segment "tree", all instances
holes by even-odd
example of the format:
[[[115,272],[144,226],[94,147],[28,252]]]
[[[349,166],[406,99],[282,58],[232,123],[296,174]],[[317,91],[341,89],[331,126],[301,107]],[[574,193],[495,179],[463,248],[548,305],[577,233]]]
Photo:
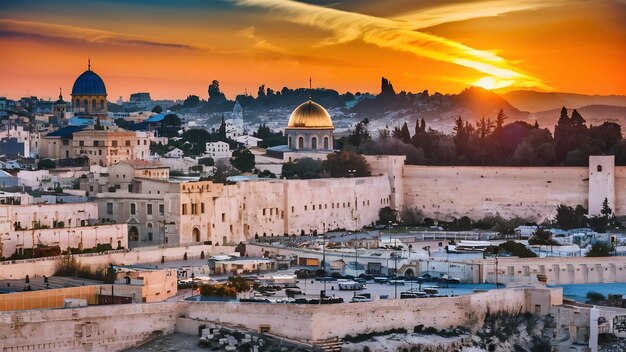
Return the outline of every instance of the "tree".
[[[509,253],[514,256],[521,258],[527,258],[536,257],[538,256],[524,245],[524,244],[513,241],[507,241],[498,246],[498,252],[505,252]]]
[[[610,252],[609,247],[606,243],[601,242],[597,242],[593,244],[592,243],[591,249],[587,252],[586,256],[589,257],[603,257],[610,256]]]
[[[49,159],[41,159],[37,164],[38,169],[52,169],[56,168],[56,164],[53,160]]]
[[[315,179],[323,177],[323,170],[322,161],[310,158],[300,158],[290,162],[284,163],[282,167],[282,177],[289,179]]]
[[[231,160],[231,164],[236,168],[242,172],[250,172],[254,169],[255,165],[255,156],[247,149],[238,149],[233,152]]]
[[[379,224],[383,224],[386,225],[390,223],[394,223],[397,222],[397,211],[388,206],[385,207],[380,209],[379,212]]]
[[[213,158],[209,157],[205,157],[207,158],[202,158],[198,159],[198,163],[199,165],[210,166],[214,166],[215,163]]]
[[[219,159],[215,164],[215,168],[212,176],[207,179],[217,183],[226,183],[228,177],[235,176],[240,174],[239,170],[233,167],[230,162],[226,159]]]
[[[537,229],[529,239],[528,242],[531,245],[559,245],[559,243],[553,239],[553,237],[552,233],[543,229]]]
[[[371,136],[368,130],[369,121],[366,117],[365,119],[359,122],[355,125],[355,129],[350,134],[348,137],[348,142],[352,145],[357,147],[366,142],[371,140]]]
[[[163,109],[160,105],[156,105],[152,110],[152,112],[157,113],[155,114],[160,114],[163,110]]]
[[[226,129],[226,124],[224,119],[224,115],[222,114],[220,127],[219,128],[217,134],[217,139],[220,141],[225,141],[227,140]]]
[[[498,130],[502,128],[504,124],[504,121],[508,118],[503,111],[503,109],[500,109],[496,117],[496,124],[495,129]]]
[[[586,226],[586,220],[585,215],[587,212],[585,208],[578,204],[575,208],[561,204],[557,208],[557,213],[555,218],[556,224],[560,229],[567,230],[584,227]]]
[[[407,123],[405,122],[400,129],[396,127],[392,133],[393,137],[398,139],[405,143],[410,143],[411,139],[411,138]]]
[[[362,177],[369,176],[371,173],[369,165],[363,156],[354,152],[346,151],[344,151],[328,154],[327,159],[322,162],[323,169],[332,177],[348,177],[346,176]]]

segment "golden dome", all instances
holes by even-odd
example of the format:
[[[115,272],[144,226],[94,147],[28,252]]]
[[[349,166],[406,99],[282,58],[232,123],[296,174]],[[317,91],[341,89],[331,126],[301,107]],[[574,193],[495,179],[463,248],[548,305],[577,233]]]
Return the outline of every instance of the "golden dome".
[[[288,124],[288,128],[318,129],[332,129],[334,128],[329,114],[325,108],[309,99],[308,101],[301,104],[294,110],[290,116]]]

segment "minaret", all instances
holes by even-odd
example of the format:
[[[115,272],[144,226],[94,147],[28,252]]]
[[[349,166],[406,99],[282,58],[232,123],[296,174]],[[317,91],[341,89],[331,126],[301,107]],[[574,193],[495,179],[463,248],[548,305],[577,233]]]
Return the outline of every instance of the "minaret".
[[[59,123],[64,119],[66,110],[67,110],[67,104],[63,99],[62,93],[62,89],[60,86],[59,91],[59,99],[53,104],[54,115],[57,123]]]

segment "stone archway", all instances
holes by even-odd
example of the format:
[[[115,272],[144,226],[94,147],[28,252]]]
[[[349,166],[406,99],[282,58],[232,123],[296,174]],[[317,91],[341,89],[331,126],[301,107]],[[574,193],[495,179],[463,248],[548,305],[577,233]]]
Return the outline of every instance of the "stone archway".
[[[200,231],[196,226],[192,231],[192,241],[196,242],[200,242]]]
[[[128,230],[128,240],[131,241],[138,241],[139,239],[139,234],[138,230],[135,226],[131,226]]]

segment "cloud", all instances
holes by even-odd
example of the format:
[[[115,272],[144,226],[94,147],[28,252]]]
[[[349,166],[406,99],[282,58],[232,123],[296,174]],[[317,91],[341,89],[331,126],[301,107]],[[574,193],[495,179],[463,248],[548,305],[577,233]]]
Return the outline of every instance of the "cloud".
[[[265,9],[278,18],[294,23],[313,27],[331,32],[331,35],[318,44],[322,46],[332,45],[360,40],[366,43],[399,51],[411,53],[418,56],[471,68],[485,74],[477,83],[488,82],[493,86],[502,87],[511,85],[549,89],[547,85],[540,80],[514,67],[505,59],[491,52],[472,48],[452,40],[414,30],[415,25],[405,21],[400,21],[361,14],[286,0],[232,0],[238,5]]]
[[[136,36],[86,28],[55,24],[39,22],[34,22],[5,19],[0,19],[0,36],[9,37],[13,36],[41,40],[77,41],[91,43],[142,46],[176,49],[193,49],[196,47],[186,44],[162,42]]]
[[[251,39],[255,38],[256,33],[256,29],[254,26],[251,26],[244,28],[236,32],[237,35],[247,38]]]
[[[437,6],[432,8],[411,11],[393,17],[395,20],[407,22],[412,29],[421,29],[446,23],[468,20],[476,18],[497,16],[516,11],[533,10],[562,4],[564,0],[509,0],[505,1],[497,0],[484,0],[486,1],[456,3]]]

